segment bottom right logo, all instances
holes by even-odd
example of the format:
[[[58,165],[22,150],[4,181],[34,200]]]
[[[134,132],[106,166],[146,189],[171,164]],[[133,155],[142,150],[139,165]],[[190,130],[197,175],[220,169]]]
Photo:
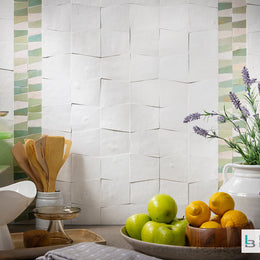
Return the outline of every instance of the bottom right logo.
[[[243,229],[241,235],[241,252],[244,253],[260,253],[260,229]]]

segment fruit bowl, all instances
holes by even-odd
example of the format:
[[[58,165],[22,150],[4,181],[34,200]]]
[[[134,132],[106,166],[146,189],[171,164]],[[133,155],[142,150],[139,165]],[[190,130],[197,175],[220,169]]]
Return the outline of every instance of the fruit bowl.
[[[187,241],[188,239],[189,246],[196,247],[240,247],[241,245],[241,230],[244,229],[253,229],[254,227],[251,221],[250,221],[245,225],[240,227],[224,228],[202,228],[194,227],[190,225],[187,226],[186,231]]]
[[[146,242],[136,239],[129,237],[126,230],[125,226],[121,228],[120,232],[122,236],[126,241],[128,243],[132,246],[134,250],[156,257],[160,259],[179,260],[199,260],[203,259],[218,260],[227,260],[244,259],[248,257],[249,254],[241,253],[241,247],[231,247],[227,248],[223,247],[200,247],[184,246],[180,246],[166,245]]]

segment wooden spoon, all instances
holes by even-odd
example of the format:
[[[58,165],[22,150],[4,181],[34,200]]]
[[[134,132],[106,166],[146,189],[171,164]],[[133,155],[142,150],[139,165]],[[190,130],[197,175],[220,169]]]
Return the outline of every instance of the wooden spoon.
[[[38,175],[40,179],[43,186],[43,188],[45,192],[48,190],[48,186],[47,182],[46,175],[43,169],[39,163],[36,156],[35,145],[34,140],[30,139],[27,139],[25,143],[25,152],[29,160],[31,167]]]
[[[61,164],[63,160],[64,148],[65,142],[65,138],[60,136],[47,136],[46,141],[45,154],[45,158],[48,166],[49,172],[48,192],[55,192],[55,188],[56,180],[60,167]]]
[[[43,135],[41,138],[35,141],[35,146],[36,156],[39,163],[43,169],[47,180],[48,180],[49,172],[47,163],[45,159],[45,151],[46,141],[47,135]]]
[[[11,150],[14,157],[19,165],[31,179],[35,184],[37,188],[38,191],[42,192],[44,191],[43,188],[42,184],[38,176],[34,174],[33,170],[31,168],[28,158],[27,158],[23,144],[21,142],[17,142],[12,148]]]

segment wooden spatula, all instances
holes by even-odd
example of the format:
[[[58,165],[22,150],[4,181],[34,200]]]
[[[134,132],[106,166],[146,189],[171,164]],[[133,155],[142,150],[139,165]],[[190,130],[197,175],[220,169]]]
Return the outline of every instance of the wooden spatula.
[[[47,182],[46,175],[43,169],[39,163],[36,156],[35,145],[34,140],[30,139],[27,139],[25,143],[25,152],[28,158],[31,168],[38,174],[39,178],[40,179],[43,186],[43,188],[45,192],[48,190],[48,186]]]
[[[45,159],[45,151],[46,141],[47,135],[43,135],[41,138],[35,141],[35,146],[36,156],[39,163],[43,169],[46,176],[47,181],[48,180],[49,170],[48,171],[48,166]]]
[[[61,165],[63,160],[64,148],[65,142],[65,138],[60,136],[47,136],[46,141],[45,153],[45,157],[48,167],[49,171],[48,192],[55,192],[56,179]]]
[[[33,171],[31,168],[30,164],[26,155],[24,147],[22,143],[21,142],[17,142],[12,148],[11,150],[14,157],[17,162],[22,169],[31,179],[35,184],[37,188],[38,191],[43,192],[43,187],[40,180],[38,176],[35,176]]]

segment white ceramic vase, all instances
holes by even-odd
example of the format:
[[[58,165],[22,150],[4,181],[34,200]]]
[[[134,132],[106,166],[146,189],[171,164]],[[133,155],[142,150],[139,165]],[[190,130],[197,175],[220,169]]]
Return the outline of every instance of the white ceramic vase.
[[[223,184],[220,188],[219,191],[227,192],[232,196],[235,202],[235,209],[244,212],[247,216],[254,224],[255,228],[260,229],[260,165],[244,165],[234,163],[236,164],[226,164],[223,169]],[[234,174],[228,179],[227,171],[230,167],[234,168]]]

